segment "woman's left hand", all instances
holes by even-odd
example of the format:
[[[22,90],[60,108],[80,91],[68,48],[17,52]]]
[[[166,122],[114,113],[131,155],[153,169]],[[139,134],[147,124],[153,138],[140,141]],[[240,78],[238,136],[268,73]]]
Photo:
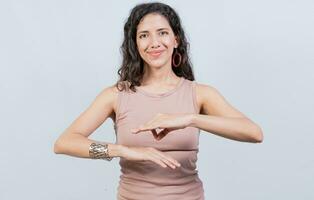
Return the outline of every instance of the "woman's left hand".
[[[173,130],[182,129],[190,125],[192,118],[192,114],[166,114],[158,113],[154,118],[143,125],[140,126],[131,130],[132,133],[137,134],[137,133],[150,130],[152,132],[155,139],[160,140]],[[157,133],[156,129],[164,129]]]

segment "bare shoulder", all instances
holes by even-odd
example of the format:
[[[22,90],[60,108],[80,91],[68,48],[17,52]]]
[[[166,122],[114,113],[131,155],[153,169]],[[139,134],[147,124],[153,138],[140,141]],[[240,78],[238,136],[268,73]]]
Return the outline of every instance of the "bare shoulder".
[[[105,88],[100,92],[99,96],[101,96],[104,98],[108,105],[111,105],[112,111],[112,112],[110,115],[110,116],[114,121],[115,115],[117,112],[118,101],[119,93],[120,93],[122,88],[125,88],[126,91],[129,91],[130,82],[125,81],[121,81],[118,85],[116,84],[114,84]]]
[[[219,92],[217,88],[211,85],[204,84],[200,83],[196,83],[196,93],[201,101],[202,102],[207,99],[206,98],[210,97],[213,98],[222,97],[221,93]]]
[[[220,116],[237,117],[244,117],[244,114],[243,114],[230,104],[217,88],[211,85],[202,84],[200,83],[196,83],[196,95],[198,104],[200,107],[200,112],[201,114],[214,115]]]
[[[107,99],[106,101],[108,101],[112,100],[117,96],[118,92],[118,90],[115,85],[109,85],[111,86],[107,86],[103,88],[97,96],[98,98]]]
[[[105,105],[106,105],[111,109],[110,116],[111,118],[113,114],[114,116],[115,110],[116,112],[116,107],[118,96],[119,91],[115,84],[108,86],[103,88],[97,96],[96,99],[97,99]]]
[[[196,93],[197,104],[199,108],[201,114],[202,112],[203,114],[204,110],[203,105],[207,100],[210,95],[211,97],[215,96],[215,93],[218,93],[218,90],[215,88],[213,86],[200,83],[197,83],[196,81],[195,85],[196,85],[195,89]]]

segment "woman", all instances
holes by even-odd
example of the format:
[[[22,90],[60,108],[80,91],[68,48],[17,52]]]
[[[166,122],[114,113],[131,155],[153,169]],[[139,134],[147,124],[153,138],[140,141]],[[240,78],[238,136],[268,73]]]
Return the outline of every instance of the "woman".
[[[234,140],[249,142],[262,142],[263,136],[261,128],[229,104],[214,87],[195,82],[187,50],[188,44],[178,16],[172,8],[162,3],[145,3],[134,7],[124,27],[124,40],[122,45],[123,63],[119,71],[120,79],[116,84],[106,88],[96,97],[94,101],[65,131],[55,142],[54,152],[79,157],[110,160],[114,157],[119,157],[122,174],[119,185],[117,198],[122,200],[135,199],[160,199],[167,200],[179,198],[200,200],[205,198],[202,183],[198,176],[196,166],[198,147],[199,131],[201,130]],[[117,140],[115,144],[87,139],[109,116],[114,121]]]

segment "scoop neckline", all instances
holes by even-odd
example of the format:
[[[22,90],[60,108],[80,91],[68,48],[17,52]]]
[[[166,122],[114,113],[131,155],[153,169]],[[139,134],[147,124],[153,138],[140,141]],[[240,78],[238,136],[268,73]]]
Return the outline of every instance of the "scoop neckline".
[[[184,77],[180,77],[180,79],[176,86],[172,89],[168,91],[161,93],[153,93],[146,91],[141,88],[136,87],[136,90],[141,93],[148,96],[153,97],[164,97],[169,95],[173,93],[179,89],[183,84],[184,80]]]

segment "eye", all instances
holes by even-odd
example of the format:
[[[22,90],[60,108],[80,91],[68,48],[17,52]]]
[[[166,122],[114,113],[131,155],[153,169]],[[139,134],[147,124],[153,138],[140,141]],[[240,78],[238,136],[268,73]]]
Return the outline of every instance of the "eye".
[[[162,31],[161,30],[160,35],[168,35],[168,32],[166,31]]]
[[[147,36],[147,34],[141,34],[139,37],[140,39],[148,37]]]

